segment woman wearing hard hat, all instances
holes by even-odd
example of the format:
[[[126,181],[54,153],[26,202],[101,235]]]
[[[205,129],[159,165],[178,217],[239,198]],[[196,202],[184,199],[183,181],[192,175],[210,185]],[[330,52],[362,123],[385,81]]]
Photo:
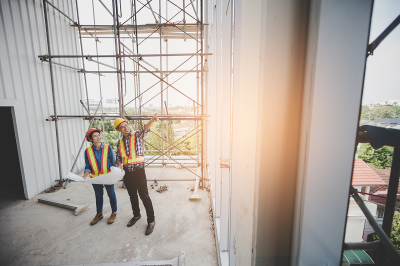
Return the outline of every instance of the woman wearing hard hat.
[[[114,154],[113,150],[110,145],[105,144],[101,142],[101,130],[99,129],[92,128],[87,131],[86,135],[86,139],[88,142],[92,142],[92,145],[86,149],[85,155],[85,172],[83,178],[86,179],[90,175],[91,178],[104,174],[111,172],[111,166],[116,166]],[[93,225],[103,218],[103,193],[104,195],[103,185],[106,189],[107,193],[110,200],[110,204],[112,209],[112,213],[108,221],[108,224],[111,224],[115,221],[117,212],[117,201],[115,193],[114,185],[92,184],[95,193],[96,201],[96,205],[97,213],[95,217],[90,223],[90,225]]]

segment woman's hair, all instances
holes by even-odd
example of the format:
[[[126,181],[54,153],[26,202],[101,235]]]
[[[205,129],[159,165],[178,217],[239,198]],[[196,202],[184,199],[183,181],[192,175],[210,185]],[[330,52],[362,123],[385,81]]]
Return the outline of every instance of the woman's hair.
[[[100,134],[100,132],[96,131],[91,132],[88,136],[88,138],[91,142],[93,145],[93,142],[92,135],[97,132],[98,133]]]

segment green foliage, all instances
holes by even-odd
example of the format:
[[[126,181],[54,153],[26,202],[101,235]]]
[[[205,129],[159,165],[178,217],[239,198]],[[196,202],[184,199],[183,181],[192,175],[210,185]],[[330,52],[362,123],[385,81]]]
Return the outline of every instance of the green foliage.
[[[164,141],[164,149],[173,150],[175,151],[171,155],[195,155],[197,148],[197,139],[195,134],[196,130],[189,132],[187,136],[177,137],[175,135],[172,127],[172,123],[169,127],[168,123],[164,123],[164,132],[165,140],[168,133],[168,142],[175,145],[171,145]],[[151,128],[154,133],[150,132],[146,135],[145,140],[149,143],[145,143],[146,150],[162,150],[162,139],[160,138],[161,134],[161,123],[154,123]],[[161,152],[150,152],[146,155],[161,155]],[[183,153],[177,149],[184,150]],[[185,150],[191,150],[188,152]],[[168,155],[172,153],[168,152]],[[187,139],[185,138],[190,137]]]
[[[370,144],[366,143],[362,143],[361,146],[360,150],[358,152],[358,158],[378,169],[386,169],[391,167],[393,152],[393,148],[385,146],[379,149],[373,149]]]
[[[395,213],[394,217],[393,218],[392,229],[390,237],[390,239],[392,243],[399,253],[400,253],[400,213]],[[379,241],[379,237],[378,237],[375,232],[374,237],[375,242],[377,242]],[[388,259],[388,264],[386,265],[396,265]]]
[[[107,132],[106,131],[105,136],[108,142],[111,146],[115,154],[117,150],[117,145],[120,133],[116,131],[110,131],[112,132]]]
[[[109,132],[114,131],[114,120],[105,120],[104,123],[104,128],[105,132]],[[103,122],[98,120],[95,120],[92,124],[92,128],[95,128],[103,130]]]
[[[173,150],[178,150],[171,155],[196,155],[197,145],[197,139],[195,134],[196,130],[189,132],[187,136],[179,137],[181,138],[175,136],[172,125],[180,121],[172,121],[171,125],[164,121],[164,139],[168,134],[168,139],[171,144],[176,141],[175,146],[168,144],[166,140],[164,142],[164,149]],[[157,122],[152,125],[151,129],[154,133],[150,132],[146,135],[145,140],[148,143],[144,143],[144,145],[146,150],[162,150],[162,139],[158,136],[161,136],[161,122]],[[112,147],[116,154],[117,148],[117,142],[120,137],[120,133],[114,130],[113,123],[114,125],[114,120],[106,120],[104,123],[104,135],[108,142]],[[98,128],[103,130],[102,121],[96,121],[92,125],[93,128]],[[161,155],[161,153],[157,151],[158,152],[149,152],[145,155]],[[182,152],[177,149],[184,150],[190,150],[190,152]],[[142,125],[144,125],[149,121],[142,121]],[[129,123],[132,131],[133,129],[131,123]],[[138,128],[142,128],[140,124],[138,124]],[[199,137],[199,141],[201,141],[201,137]],[[187,140],[186,137],[190,137]],[[168,152],[168,156],[169,154],[172,152]]]
[[[360,119],[363,120],[367,120],[369,121],[384,118],[395,118],[400,116],[400,106],[395,103],[394,105],[382,105],[378,104],[370,106],[362,106],[361,115]]]

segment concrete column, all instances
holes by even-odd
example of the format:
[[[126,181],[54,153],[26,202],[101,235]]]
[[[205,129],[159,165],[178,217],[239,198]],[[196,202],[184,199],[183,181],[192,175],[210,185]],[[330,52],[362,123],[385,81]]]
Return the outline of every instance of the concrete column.
[[[230,158],[231,152],[230,148],[231,140],[231,73],[232,53],[231,46],[232,41],[231,30],[231,12],[226,12],[226,8],[228,5],[229,0],[218,1],[221,3],[221,47],[221,86],[220,90],[221,104],[221,115],[220,119],[221,133],[221,158],[223,164],[230,164]],[[229,222],[228,224],[230,209],[230,168],[221,168],[221,201],[220,224],[220,249],[224,256],[228,256],[228,242]]]
[[[299,156],[300,160],[296,196],[296,210],[292,259],[292,265],[341,265],[342,251],[344,237],[350,185],[352,173],[360,106],[361,100],[372,7],[372,0],[356,0],[352,1],[338,0],[328,0],[326,1],[313,1],[311,6],[305,82],[305,90],[302,117],[301,145]],[[327,194],[326,188],[335,193],[335,201],[330,198]]]
[[[307,38],[309,1],[287,0],[289,1],[264,1],[262,8],[263,18],[261,31],[262,35],[260,78],[260,89],[262,93],[258,103],[261,110],[259,124],[258,148],[256,182],[257,196],[255,206],[255,216],[256,220],[254,246],[255,265],[277,265],[281,266],[290,264],[292,233],[295,205],[295,197],[301,126],[301,117],[303,98],[303,81],[304,81]]]
[[[256,190],[255,184],[257,152],[258,142],[259,117],[260,113],[259,102],[259,98],[261,91],[259,86],[260,72],[261,25],[262,15],[261,9],[262,5],[262,0],[248,1],[235,1],[234,71],[233,103],[232,108],[233,115],[232,146],[232,180],[236,180],[237,184],[237,190],[232,192],[232,197],[237,197],[236,234],[236,266],[246,266],[253,265],[254,221],[255,194]]]

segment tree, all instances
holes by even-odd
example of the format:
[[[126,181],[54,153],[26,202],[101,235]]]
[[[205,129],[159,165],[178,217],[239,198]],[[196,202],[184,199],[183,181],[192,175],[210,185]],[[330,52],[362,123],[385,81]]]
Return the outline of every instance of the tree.
[[[117,150],[117,145],[120,133],[116,131],[112,131],[110,132],[106,132],[105,135],[106,138],[108,143],[110,144],[115,154]]]
[[[393,153],[393,148],[385,146],[379,149],[373,149],[371,145],[367,143],[362,143],[361,146],[360,150],[358,152],[358,157],[368,164],[369,164],[378,169],[384,169],[391,168],[392,159]]]
[[[178,152],[174,152],[172,155],[197,155],[197,139],[194,131],[190,133],[186,136],[180,138],[176,137],[172,128],[172,123],[178,123],[178,121],[173,121],[170,126],[168,122],[164,122],[164,139],[168,134],[168,139],[171,144],[175,142],[176,147],[170,145],[164,140],[164,149],[177,150],[176,146],[181,150],[187,150],[190,152],[182,152],[178,150]],[[153,123],[151,130],[155,133],[159,135],[158,136],[150,132],[146,135],[145,140],[148,143],[144,143],[144,145],[146,150],[162,150],[162,140],[159,136],[161,136],[161,122]],[[106,139],[116,153],[117,150],[117,142],[120,137],[120,133],[114,130],[114,120],[106,120],[104,123],[104,134]],[[103,129],[102,121],[95,120],[92,125],[93,128]],[[162,154],[158,151],[154,152],[147,152],[146,155],[160,155]],[[149,121],[142,121],[142,125],[146,124]],[[133,129],[130,121],[129,124],[132,131]],[[201,136],[198,140],[201,141]],[[168,156],[170,153],[168,151]],[[188,137],[188,139],[184,139]]]
[[[115,131],[114,128],[114,120],[105,120],[104,123],[104,128],[105,132],[108,132]],[[92,128],[95,128],[103,130],[103,122],[98,120],[95,120],[92,124]]]
[[[367,106],[362,106],[360,119],[363,120],[369,120],[369,121],[378,119],[387,118],[395,118],[400,116],[400,106],[398,106],[396,102],[394,105],[381,105],[379,104]]]

